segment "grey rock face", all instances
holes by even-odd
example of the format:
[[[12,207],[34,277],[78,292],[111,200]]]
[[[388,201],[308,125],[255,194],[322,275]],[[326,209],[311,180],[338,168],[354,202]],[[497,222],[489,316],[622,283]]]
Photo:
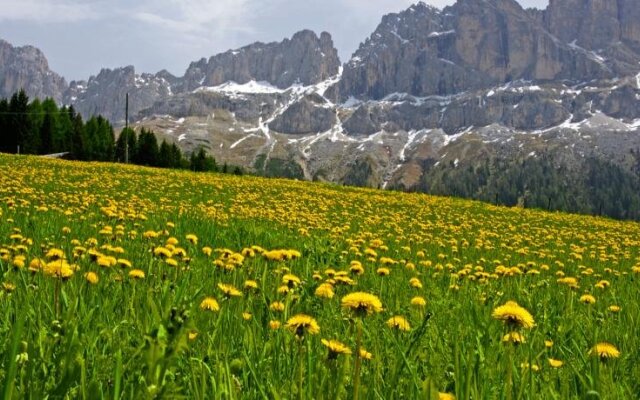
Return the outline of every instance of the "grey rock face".
[[[286,39],[279,43],[255,43],[237,50],[231,51],[211,57],[208,61],[204,59],[191,64],[186,72],[182,89],[187,92],[202,86],[217,86],[223,83],[231,81],[242,84],[252,80],[259,81],[264,81],[280,88],[286,88],[296,83],[308,85],[317,83],[337,74],[340,64],[337,53],[330,35],[325,32],[318,37],[311,31],[306,30],[297,33],[290,39]]]
[[[384,111],[380,106],[370,105],[362,105],[356,109],[356,110],[343,124],[346,133],[350,135],[370,135],[380,131],[384,122]]]
[[[544,12],[544,22],[548,30],[557,37],[566,42],[575,41],[577,45],[590,50],[605,49],[620,42],[632,48],[638,50],[640,43],[640,8],[635,0],[551,0],[548,7]]]
[[[542,17],[545,28],[559,39],[574,46],[588,50],[599,56],[604,57],[602,61],[610,65],[617,75],[624,75],[637,72],[640,59],[640,7],[637,1],[631,0],[551,0]]]
[[[88,82],[71,82],[69,89],[66,93],[64,99],[66,103],[71,104],[86,118],[99,114],[105,117],[115,124],[124,125],[126,110],[126,94],[129,93],[129,113],[131,121],[141,111],[150,107],[158,100],[166,98],[172,94],[170,80],[176,80],[165,71],[155,75],[149,74],[136,75],[134,67],[129,66],[124,68],[114,69],[104,69],[96,76],[90,78]]]
[[[625,48],[617,50],[623,60],[617,64],[604,62],[599,55],[570,41],[561,41],[545,28],[545,13],[525,10],[514,0],[460,0],[452,6],[441,11],[420,3],[403,12],[385,16],[376,31],[358,50],[347,64],[338,91],[339,97],[344,100],[350,96],[377,100],[395,92],[407,93],[418,96],[446,95],[493,86],[517,80],[549,81],[568,80],[576,82],[614,77],[615,73],[612,67],[619,65],[627,73],[635,56]],[[610,24],[605,21],[598,24],[608,36],[616,34],[607,31]],[[615,26],[609,30],[616,31]]]
[[[50,97],[54,99],[58,102],[62,100],[62,95],[66,88],[66,83],[64,79],[49,69],[48,61],[40,50],[30,46],[18,47],[14,47],[7,42],[0,39],[0,97],[9,97],[21,89],[24,89],[27,95],[31,98],[41,98]]]
[[[281,133],[290,134],[311,134],[325,132],[329,130],[333,127],[337,120],[335,111],[324,99],[317,95],[311,95],[305,97],[292,105],[272,122],[268,128]]]

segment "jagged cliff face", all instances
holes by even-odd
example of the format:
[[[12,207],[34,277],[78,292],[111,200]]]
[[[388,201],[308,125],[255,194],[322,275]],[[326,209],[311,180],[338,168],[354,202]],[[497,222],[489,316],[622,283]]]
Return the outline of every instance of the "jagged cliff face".
[[[49,69],[48,61],[41,51],[31,46],[15,47],[5,41],[0,40],[0,97],[8,97],[23,88],[29,97],[51,97],[60,102],[67,85],[64,79]]]
[[[204,59],[190,65],[185,75],[183,85],[184,91],[190,91],[202,86],[213,87],[228,82],[243,84],[252,81],[260,81],[267,82],[279,88],[286,88],[296,84],[308,85],[317,83],[337,74],[340,64],[338,56],[331,37],[328,33],[322,33],[319,37],[311,31],[302,31],[297,33],[290,39],[286,39],[279,43],[258,43],[211,57],[208,61]]]
[[[310,31],[303,31],[279,43],[256,43],[237,50],[232,50],[191,64],[183,77],[176,77],[163,70],[156,74],[137,74],[132,66],[113,70],[105,69],[87,82],[72,82],[64,98],[65,102],[72,103],[85,116],[101,114],[120,126],[125,122],[125,98],[127,92],[130,96],[129,109],[133,120],[142,111],[152,108],[155,103],[169,100],[175,95],[183,95],[232,82],[242,84],[253,82],[265,82],[277,88],[287,88],[294,85],[311,85],[325,80],[338,73],[340,63],[330,35],[325,32],[319,36]]]
[[[564,42],[574,42],[581,47],[591,50],[600,50],[621,44],[636,50],[640,49],[640,13],[637,6],[637,1],[631,0],[551,0],[549,5],[544,14],[545,27],[553,34]]]
[[[148,108],[158,101],[172,95],[171,83],[176,83],[176,78],[164,70],[156,75],[148,74],[137,75],[133,66],[116,69],[104,69],[96,76],[90,78],[88,82],[84,81],[79,82],[73,81],[65,95],[65,102],[75,105],[77,111],[86,117],[93,115],[102,115],[117,125],[124,125],[126,110],[126,94],[129,93],[129,100],[130,120],[134,120],[139,112]]]
[[[614,60],[608,63],[600,56],[576,45],[573,41],[562,41],[544,26],[544,18],[525,10],[515,0],[460,0],[442,11],[420,3],[401,13],[386,16],[374,34],[361,46],[347,65],[338,92],[340,98],[346,99],[350,96],[369,99],[380,99],[394,92],[407,93],[418,96],[455,94],[462,91],[489,87],[519,80],[548,81],[566,80],[576,82],[615,77],[618,73]],[[626,65],[625,74],[639,70],[638,66]],[[556,15],[550,10],[547,15]]]

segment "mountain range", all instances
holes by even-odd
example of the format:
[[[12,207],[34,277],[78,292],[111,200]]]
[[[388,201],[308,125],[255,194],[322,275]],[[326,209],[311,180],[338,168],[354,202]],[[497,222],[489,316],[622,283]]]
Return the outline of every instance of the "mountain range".
[[[516,0],[461,0],[441,10],[421,2],[401,12],[384,16],[379,26],[344,65],[340,60],[330,34],[302,31],[278,43],[256,43],[191,63],[181,78],[164,71],[153,74],[138,74],[132,66],[112,70],[104,69],[87,81],[68,82],[50,69],[44,55],[34,47],[14,47],[0,40],[0,98],[24,87],[30,97],[52,97],[60,103],[71,104],[85,117],[101,114],[120,127],[124,124],[126,92],[130,95],[131,124],[153,129],[159,137],[176,143],[188,152],[203,147],[219,161],[243,166],[268,175],[410,190],[428,190],[456,171],[475,170],[487,160],[519,164],[542,158],[571,176],[579,176],[591,158],[606,160],[630,174],[640,173],[640,3],[636,0],[551,0],[546,10],[524,9]]]

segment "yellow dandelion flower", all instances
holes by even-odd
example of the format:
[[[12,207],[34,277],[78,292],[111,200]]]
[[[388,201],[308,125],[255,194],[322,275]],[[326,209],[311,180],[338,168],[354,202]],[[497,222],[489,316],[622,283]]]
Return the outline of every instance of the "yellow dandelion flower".
[[[282,302],[276,301],[271,303],[270,307],[269,307],[271,311],[280,312],[284,311],[285,307],[285,306]]]
[[[621,307],[617,305],[612,305],[608,307],[608,309],[610,312],[617,313],[621,311]]]
[[[6,292],[6,293],[10,293],[14,291],[16,288],[16,287],[13,283],[7,282],[3,282],[2,285],[2,290]]]
[[[359,355],[361,359],[370,360],[374,359],[373,358],[373,355],[365,349],[361,347],[359,350]]]
[[[343,308],[352,310],[354,312],[359,315],[364,315],[381,312],[383,309],[381,301],[377,296],[363,292],[355,292],[342,297],[341,304]]]
[[[596,301],[595,297],[589,294],[585,294],[580,297],[580,302],[587,304],[594,304]]]
[[[38,258],[34,258],[30,263],[28,269],[32,272],[37,272],[43,268],[46,264],[47,263],[43,260]]]
[[[355,285],[355,281],[348,277],[349,276],[344,276],[340,275],[335,277],[335,283],[341,285],[346,285],[351,286]]]
[[[187,236],[186,234],[186,240],[190,242],[191,244],[196,245],[198,244],[198,238],[196,235],[192,234],[188,234]]]
[[[195,340],[197,338],[198,334],[198,332],[193,331],[188,333],[188,339],[191,341]]]
[[[225,296],[229,298],[232,297],[240,297],[242,296],[242,292],[240,291],[232,285],[228,284],[218,283],[218,288],[223,292]]]
[[[172,255],[172,251],[167,248],[163,247],[158,247],[153,250],[154,256],[160,257],[163,258],[171,258],[173,254]]]
[[[390,272],[389,268],[381,267],[376,270],[376,273],[380,276],[387,276],[391,273]]]
[[[417,296],[412,298],[410,303],[411,303],[412,306],[421,308],[426,306],[427,302],[426,301],[423,297]]]
[[[523,363],[521,363],[521,368],[524,369],[529,369],[534,372],[538,372],[540,369],[540,367],[538,365],[534,364],[530,364],[527,362]]]
[[[245,321],[248,321],[252,319],[252,314],[248,312],[243,312],[242,316]]]
[[[545,347],[549,348],[553,347],[554,343],[552,340],[546,340],[544,341]]]
[[[26,260],[25,256],[17,256],[13,259],[12,263],[14,267],[20,269],[24,268],[26,264]]]
[[[87,282],[91,284],[97,284],[99,280],[98,275],[94,272],[88,272],[84,274],[84,276]]]
[[[107,268],[111,267],[117,264],[117,260],[113,257],[109,256],[99,256],[96,262],[99,266]]]
[[[64,251],[60,249],[52,248],[54,249],[51,249],[46,253],[45,258],[49,260],[49,261],[53,261],[61,259],[64,259],[65,257]]]
[[[439,392],[438,395],[438,400],[455,400],[456,398],[454,394],[448,393]]]
[[[362,265],[360,264],[356,264],[358,265],[351,265],[349,271],[355,275],[362,275],[364,272],[365,271]]]
[[[329,352],[328,357],[329,360],[336,359],[340,355],[348,355],[352,354],[351,349],[344,344],[336,340],[330,340],[322,339],[321,342],[327,348]]]
[[[253,280],[246,280],[244,284],[244,289],[247,290],[257,290],[259,287],[257,281]]]
[[[408,322],[404,317],[400,316],[395,316],[391,318],[385,323],[391,328],[396,329],[402,331],[410,331],[411,328],[409,323]]]
[[[207,247],[203,247],[202,250],[203,254],[205,254],[207,256],[211,256],[213,249],[211,247],[205,246]]]
[[[419,289],[423,287],[423,286],[419,279],[415,277],[410,279],[409,283],[411,287]]]
[[[73,268],[65,261],[60,259],[61,260],[53,261],[48,263],[44,266],[43,271],[46,275],[59,278],[66,279],[70,278],[74,272]]]
[[[509,301],[503,305],[498,307],[493,311],[492,316],[493,318],[504,321],[507,325],[523,327],[524,328],[530,329],[534,327],[535,323],[533,316],[524,308],[520,306],[514,301]]]
[[[549,358],[548,361],[549,365],[553,368],[559,368],[563,366],[563,361],[551,358]]]
[[[276,330],[280,328],[281,324],[281,322],[277,320],[271,320],[269,323],[269,328],[272,330]]]
[[[168,265],[173,267],[177,267],[178,265],[178,261],[172,258],[167,258],[166,260],[165,258],[165,263]]]
[[[606,342],[602,342],[597,344],[589,351],[589,355],[598,357],[604,361],[608,359],[614,359],[619,357],[620,353],[618,349],[612,344]]]
[[[301,284],[301,280],[296,276],[292,274],[287,274],[283,276],[282,281],[283,284],[290,288],[292,288],[296,287]]]
[[[219,304],[218,304],[217,300],[211,297],[207,297],[200,303],[200,307],[202,310],[211,311],[216,311],[216,312],[220,310]]]
[[[503,342],[507,343],[520,344],[527,342],[526,341],[523,335],[518,332],[510,332],[503,336],[502,341]]]
[[[315,295],[318,297],[330,299],[334,297],[335,294],[332,285],[328,283],[324,283],[320,285],[319,285],[317,289],[315,291]]]
[[[304,337],[304,334],[307,333],[314,335],[320,333],[320,328],[316,320],[308,315],[303,314],[299,314],[292,317],[287,321],[286,326],[289,330],[293,332],[296,336],[300,338]]]
[[[116,264],[123,268],[130,268],[132,267],[132,263],[128,260],[124,259],[118,259]]]
[[[131,278],[137,279],[141,279],[145,278],[145,274],[144,271],[137,269],[133,269],[129,271],[128,276]]]
[[[146,231],[145,233],[144,231],[143,237],[146,239],[153,239],[158,238],[159,234],[157,232],[153,231]]]

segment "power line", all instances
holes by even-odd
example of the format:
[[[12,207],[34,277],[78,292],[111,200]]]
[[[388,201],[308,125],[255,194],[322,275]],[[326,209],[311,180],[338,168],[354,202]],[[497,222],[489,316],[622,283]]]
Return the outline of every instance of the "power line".
[[[55,113],[49,112],[0,112],[0,115],[44,115],[53,114]],[[66,113],[70,114],[70,112],[66,111],[68,112],[61,111],[59,109],[58,113]]]

